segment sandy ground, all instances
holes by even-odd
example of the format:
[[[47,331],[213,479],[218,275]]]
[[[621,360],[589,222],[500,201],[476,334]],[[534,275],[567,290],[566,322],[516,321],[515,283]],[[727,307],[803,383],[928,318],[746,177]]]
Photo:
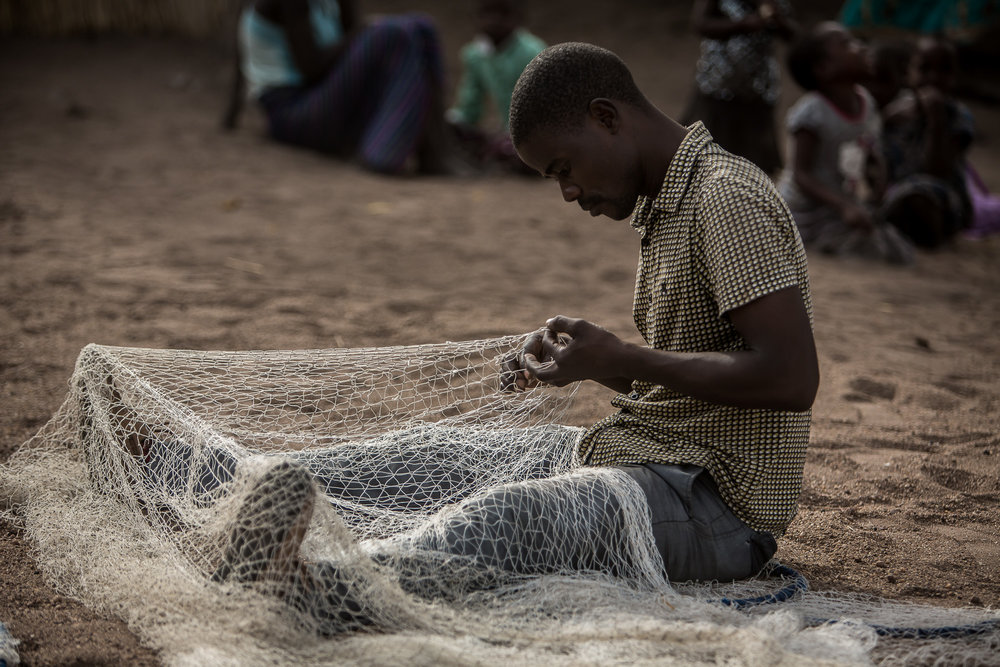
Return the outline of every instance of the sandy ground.
[[[554,313],[586,317],[637,341],[629,312],[638,241],[627,224],[592,219],[562,201],[554,186],[539,179],[497,177],[456,180],[378,177],[317,155],[273,145],[263,138],[261,117],[252,110],[234,135],[218,131],[230,64],[224,48],[183,40],[108,38],[93,40],[6,40],[0,44],[0,250],[2,269],[0,462],[35,432],[60,404],[77,354],[86,343],[193,349],[275,349],[369,346],[469,339],[532,330]],[[779,558],[807,576],[814,588],[856,591],[944,605],[1000,606],[1000,237],[920,256],[916,267],[901,269],[814,257],[810,261],[822,373],[799,516],[779,544]],[[32,546],[15,524],[0,523],[0,618],[19,639],[23,664],[155,664],[158,658],[118,619],[101,617],[47,586],[32,557]],[[533,14],[533,28],[551,42],[583,38],[619,51],[657,105],[676,116],[686,99],[696,47],[684,10],[636,0],[625,13],[612,6],[567,12],[575,3],[551,2]],[[984,134],[971,153],[991,188],[1000,191],[1000,109],[972,104]],[[424,3],[439,21],[454,76],[454,54],[470,33],[464,10],[438,2]],[[609,412],[606,391],[586,386],[571,416],[574,424],[587,424]],[[373,11],[396,11],[407,2],[368,3]],[[787,85],[782,110],[799,93]]]

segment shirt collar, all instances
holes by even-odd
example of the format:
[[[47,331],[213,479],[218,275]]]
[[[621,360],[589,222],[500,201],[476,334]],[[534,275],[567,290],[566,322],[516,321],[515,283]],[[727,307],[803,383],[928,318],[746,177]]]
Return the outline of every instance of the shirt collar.
[[[697,121],[688,127],[688,133],[681,142],[670,162],[659,192],[655,197],[640,196],[632,215],[631,224],[643,237],[646,233],[648,224],[655,220],[654,210],[669,214],[675,213],[685,192],[696,161],[706,144],[713,139],[701,121]]]

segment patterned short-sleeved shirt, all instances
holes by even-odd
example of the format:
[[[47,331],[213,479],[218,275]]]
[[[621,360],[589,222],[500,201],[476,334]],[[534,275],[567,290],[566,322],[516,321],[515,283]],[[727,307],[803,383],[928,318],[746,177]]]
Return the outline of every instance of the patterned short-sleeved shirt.
[[[635,290],[634,321],[647,344],[657,349],[681,352],[736,351],[747,347],[726,313],[785,287],[798,286],[811,321],[812,311],[805,252],[790,213],[768,177],[749,162],[719,148],[701,123],[694,124],[670,163],[662,188],[655,198],[640,197],[631,221],[641,236],[641,254]],[[616,396],[611,403],[621,411],[595,424],[585,435],[580,446],[581,461],[590,465],[616,465],[632,463],[695,464],[708,470],[731,509],[751,527],[780,535],[795,515],[812,413],[744,408],[708,403],[652,383],[635,381],[630,394]]]

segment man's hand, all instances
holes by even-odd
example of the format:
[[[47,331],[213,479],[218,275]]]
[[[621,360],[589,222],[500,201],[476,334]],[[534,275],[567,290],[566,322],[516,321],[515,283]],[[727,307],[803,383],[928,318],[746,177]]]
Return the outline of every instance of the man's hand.
[[[521,350],[511,354],[503,361],[500,384],[502,391],[527,391],[543,383],[561,387],[575,381],[593,379],[620,393],[630,392],[632,380],[621,375],[618,371],[617,356],[627,345],[607,330],[585,320],[558,316],[548,320],[545,327],[528,335]]]
[[[540,344],[539,332],[535,332],[529,336],[521,350],[508,355],[502,363],[502,372],[500,378],[500,387],[503,392],[520,392],[530,390],[539,384],[538,380],[526,367],[524,357],[527,350],[536,356],[542,354]]]
[[[524,369],[530,376],[545,383],[561,387],[571,382],[589,379],[600,381],[620,376],[615,362],[626,344],[612,333],[586,320],[557,316],[548,320],[545,327],[528,338],[523,350]]]

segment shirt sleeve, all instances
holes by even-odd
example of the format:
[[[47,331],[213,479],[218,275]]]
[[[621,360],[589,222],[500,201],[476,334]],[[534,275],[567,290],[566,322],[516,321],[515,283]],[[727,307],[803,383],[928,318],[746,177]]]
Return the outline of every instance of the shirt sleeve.
[[[698,222],[703,243],[704,267],[721,316],[727,312],[752,302],[768,294],[798,284],[800,274],[798,257],[804,252],[789,211],[771,185],[736,176],[730,172],[722,172],[711,177],[703,184]]]

